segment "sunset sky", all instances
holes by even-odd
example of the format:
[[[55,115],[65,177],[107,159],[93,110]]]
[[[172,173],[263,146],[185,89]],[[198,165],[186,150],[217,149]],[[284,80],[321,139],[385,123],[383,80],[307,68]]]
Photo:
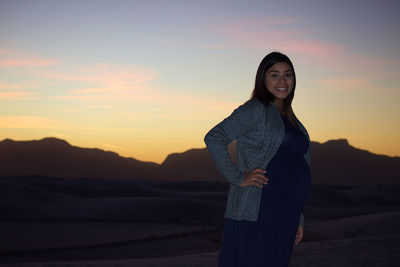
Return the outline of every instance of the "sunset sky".
[[[203,139],[206,132],[249,98],[259,62],[268,53],[276,50],[287,54],[293,61],[297,76],[297,86],[294,101],[294,111],[307,128],[313,141],[324,142],[331,139],[346,138],[352,146],[368,150],[374,153],[400,156],[400,1],[393,0],[337,1],[173,1],[119,1],[0,0],[0,139],[28,140],[55,137],[66,140],[73,145],[84,147],[95,147],[116,152],[123,156],[160,163],[171,153],[205,147]]]

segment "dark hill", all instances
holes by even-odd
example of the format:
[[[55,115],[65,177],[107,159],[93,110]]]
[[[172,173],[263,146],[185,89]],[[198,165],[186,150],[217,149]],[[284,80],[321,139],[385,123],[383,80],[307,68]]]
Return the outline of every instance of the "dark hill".
[[[312,150],[311,162],[312,178],[313,184],[361,185],[400,184],[400,157],[392,157],[374,154],[368,151],[355,148],[349,144],[346,139],[339,139],[337,140],[331,140],[324,143],[311,142]],[[224,181],[225,179],[217,170],[208,153],[207,149],[192,149],[180,154],[176,153],[168,156],[161,166],[168,178],[175,179],[193,178],[195,180],[213,180]],[[235,147],[233,143],[229,148],[232,157],[235,153]]]
[[[182,153],[174,153],[169,155],[161,165],[149,162],[144,162],[131,158],[122,157],[115,153],[97,149],[81,148],[73,146],[63,140],[52,138],[46,138],[41,140],[29,141],[15,141],[7,139],[0,142],[0,176],[5,177],[36,174],[64,178],[76,178],[80,177],[93,178],[109,178],[142,179],[173,181],[225,181],[224,177],[218,172],[206,148],[200,149],[191,149]],[[374,154],[370,152],[353,147],[344,139],[328,141],[324,143],[312,142],[312,156],[311,163],[313,184],[361,185],[400,184],[400,157],[392,157]],[[229,148],[231,155],[235,155],[235,144],[233,143]]]
[[[110,177],[117,178],[148,179],[153,178],[158,172],[159,165],[154,163],[142,162],[132,158],[124,158],[113,152],[104,151],[99,149],[80,148],[71,145],[63,140],[52,138],[45,138],[41,140],[27,141],[15,141],[8,139],[0,142],[0,176],[19,176],[33,174],[37,174],[63,178],[92,177]]]
[[[337,140],[331,140],[324,143],[312,142],[312,151],[311,166],[314,183],[323,184],[361,185],[400,184],[400,157],[392,157],[374,154],[368,151],[356,148],[350,145],[346,139],[339,139]]]
[[[177,179],[181,179],[190,178],[190,180],[200,180],[215,181],[224,182],[227,180],[220,173],[217,169],[210,156],[206,147],[202,149],[191,149],[186,151],[182,153],[175,153],[168,155],[164,162],[161,164],[161,168],[166,178],[173,180]],[[236,162],[235,151],[235,143],[232,143],[229,147],[229,151],[232,158],[234,162]]]

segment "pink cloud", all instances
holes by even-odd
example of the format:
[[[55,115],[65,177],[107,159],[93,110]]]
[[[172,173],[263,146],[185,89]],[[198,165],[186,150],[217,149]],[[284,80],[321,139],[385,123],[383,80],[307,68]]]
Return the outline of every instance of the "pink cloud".
[[[378,87],[374,85],[370,79],[364,78],[330,78],[326,79],[314,80],[314,84],[315,83],[325,89],[335,91],[343,91],[374,90]]]
[[[0,128],[11,129],[65,129],[88,130],[103,130],[110,129],[110,127],[101,127],[81,126],[77,126],[69,124],[68,122],[56,119],[39,116],[21,115],[23,116],[0,116]],[[111,127],[114,129],[123,129],[119,128]]]
[[[168,102],[168,95],[150,87],[150,83],[155,80],[158,75],[154,69],[146,67],[124,64],[104,64],[100,65],[70,67],[66,69],[61,66],[57,68],[34,68],[29,71],[29,75],[41,80],[40,86],[31,82],[18,85],[0,83],[0,89],[11,91],[12,89],[29,88],[36,88],[40,90],[53,87],[62,89],[53,90],[51,96],[47,96],[48,99],[67,100],[87,100],[128,99],[145,102]],[[28,92],[3,92],[0,98],[14,98],[26,96]],[[71,86],[77,89],[67,89]],[[2,61],[0,59],[0,66]]]
[[[305,54],[319,56],[324,56],[335,55],[345,50],[345,46],[343,45],[334,44],[318,41],[313,40],[300,40],[288,41],[285,43],[280,44],[281,49],[290,52],[298,54]]]
[[[96,104],[108,107],[109,103],[107,100],[118,99],[129,100],[133,102],[150,103],[161,103],[167,105],[178,105],[180,106],[189,104],[191,109],[195,109],[201,111],[208,110],[206,108],[227,110],[235,105],[229,104],[223,105],[219,102],[215,104],[210,102],[209,99],[201,99],[197,96],[174,93],[170,91],[166,91],[161,88],[155,88],[150,85],[156,79],[158,75],[156,71],[150,68],[138,66],[126,65],[98,65],[92,66],[81,67],[63,72],[54,70],[39,70],[38,76],[68,85],[68,82],[75,82],[84,84],[78,89],[67,90],[57,95],[48,97],[49,99],[62,100],[105,100]]]
[[[0,55],[9,55],[15,53],[14,51],[2,48],[0,48]]]
[[[10,84],[2,82],[0,82],[0,90],[16,89],[18,89],[22,87],[22,85],[20,84]]]
[[[24,51],[20,51],[12,50],[6,48],[0,47],[0,67],[42,67],[46,66],[53,65],[60,62],[60,60],[35,56],[30,53]]]
[[[298,21],[293,18],[272,18],[263,20],[244,19],[231,21],[223,23],[219,25],[214,25],[206,28],[207,31],[218,34],[224,37],[235,39],[244,38],[255,38],[266,37],[271,38],[282,37],[292,35],[300,35],[305,33],[305,31],[301,31],[297,29],[282,29],[278,26],[284,26],[290,24],[296,23]]]
[[[35,93],[36,92],[24,91],[20,91],[17,89],[20,89],[25,86],[21,85],[23,84],[12,84],[1,82],[0,83],[0,99],[24,99],[28,96],[34,95]]]
[[[111,105],[89,105],[88,108],[91,109],[96,109],[94,110],[103,109],[110,109],[114,107]]]
[[[46,70],[40,74],[42,76],[47,79],[58,81],[77,82],[82,84],[81,88],[67,91],[66,94],[53,97],[55,99],[90,99],[123,98],[143,98],[157,96],[150,89],[149,83],[157,77],[156,72],[150,68],[128,65],[96,65],[98,66],[81,67],[63,72],[51,70]]]
[[[46,78],[60,80],[74,81],[90,83],[97,84],[104,84],[110,83],[115,84],[115,82],[120,84],[141,83],[146,82],[155,78],[156,77],[156,73],[153,69],[139,66],[127,65],[108,65],[104,64],[102,65],[98,65],[83,67],[79,67],[65,71],[48,71],[44,74]]]
[[[341,44],[337,44],[309,37],[311,33],[306,30],[300,29],[298,25],[299,20],[295,18],[272,18],[265,20],[235,20],[225,23],[209,27],[205,30],[218,35],[220,39],[206,45],[207,47],[220,49],[229,47],[236,48],[243,48],[261,50],[275,49],[296,54],[300,54],[316,56],[324,56],[337,54],[342,52],[346,47]]]
[[[36,128],[56,128],[58,124],[58,122],[44,117],[38,116],[0,116],[0,128],[23,128],[27,129]]]
[[[270,18],[263,19],[243,18],[224,21],[217,25],[213,25],[206,28],[208,30],[221,33],[224,32],[228,32],[233,33],[239,30],[240,31],[244,29],[249,30],[252,32],[257,31],[257,29],[264,29],[273,26],[291,25],[300,21],[296,18],[292,17],[268,17]]]
[[[0,67],[42,67],[55,64],[61,61],[58,61],[60,60],[41,58],[7,58],[5,59],[0,59]]]
[[[20,92],[10,91],[8,92],[0,92],[0,99],[16,99],[27,98],[25,97],[30,96],[36,93],[30,92]]]
[[[126,92],[116,91],[114,92],[109,92],[90,94],[81,94],[77,95],[75,94],[71,94],[56,96],[49,97],[49,99],[62,100],[103,100],[118,99],[131,100],[137,102],[161,103],[168,103],[179,101],[173,98],[172,94],[166,94],[158,93],[150,91],[138,92]]]
[[[87,100],[106,99],[110,99],[123,98],[123,96],[119,96],[114,94],[100,94],[94,95],[64,95],[49,97],[49,99],[62,100]]]

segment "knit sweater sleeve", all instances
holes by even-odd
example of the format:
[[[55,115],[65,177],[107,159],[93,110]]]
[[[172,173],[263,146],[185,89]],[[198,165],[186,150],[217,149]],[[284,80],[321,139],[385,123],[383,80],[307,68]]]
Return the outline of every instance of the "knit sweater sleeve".
[[[230,183],[239,186],[242,182],[245,176],[245,174],[236,167],[231,158],[228,151],[228,144],[235,140],[240,136],[245,134],[248,130],[252,128],[256,122],[256,112],[258,111],[257,107],[261,104],[258,100],[254,99],[248,101],[234,110],[232,114],[214,127],[207,133],[204,139],[210,154],[219,171],[225,176]]]

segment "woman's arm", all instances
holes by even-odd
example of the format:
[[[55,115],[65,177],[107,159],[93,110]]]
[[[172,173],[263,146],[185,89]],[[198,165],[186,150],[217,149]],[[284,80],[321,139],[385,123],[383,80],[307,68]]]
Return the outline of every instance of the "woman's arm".
[[[260,112],[258,108],[262,104],[256,99],[248,101],[234,110],[232,114],[214,127],[207,133],[204,139],[210,154],[219,171],[227,178],[230,183],[240,186],[245,176],[245,173],[240,171],[233,163],[228,151],[228,144],[229,144],[240,136],[244,134],[255,125],[256,112]]]

